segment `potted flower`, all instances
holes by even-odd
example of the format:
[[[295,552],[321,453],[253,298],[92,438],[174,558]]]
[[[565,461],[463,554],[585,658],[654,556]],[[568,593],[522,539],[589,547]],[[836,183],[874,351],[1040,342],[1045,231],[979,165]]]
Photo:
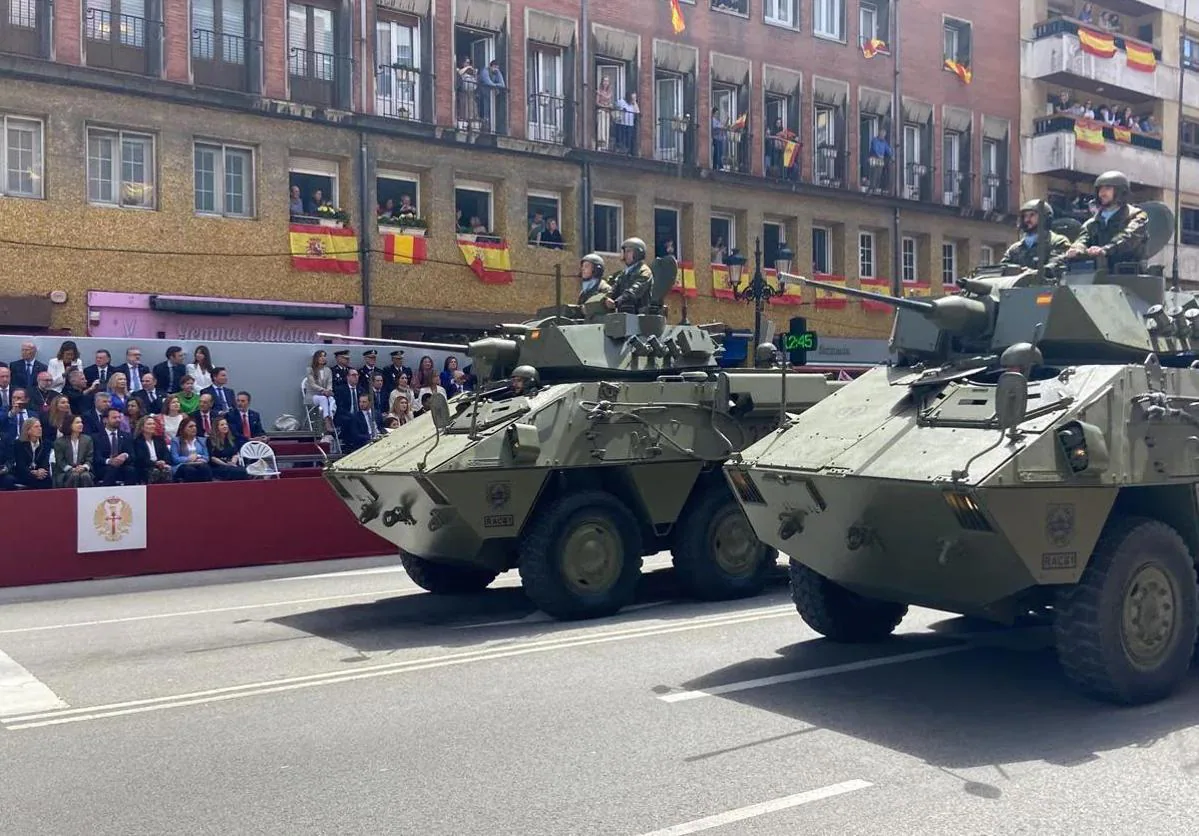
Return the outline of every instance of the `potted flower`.
[[[380,216],[379,221],[381,226],[397,227],[400,234],[423,237],[427,235],[428,224],[426,220],[420,217],[411,209],[397,210],[391,214]]]
[[[343,227],[349,222],[349,214],[343,210],[334,206],[330,203],[327,203],[317,208],[316,212],[319,222],[322,226]]]

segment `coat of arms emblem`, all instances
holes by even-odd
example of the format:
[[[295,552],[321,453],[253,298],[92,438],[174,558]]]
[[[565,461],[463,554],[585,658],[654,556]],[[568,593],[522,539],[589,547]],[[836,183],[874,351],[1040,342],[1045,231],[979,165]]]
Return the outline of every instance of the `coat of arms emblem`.
[[[1047,506],[1046,513],[1045,532],[1047,540],[1055,547],[1063,547],[1069,544],[1073,537],[1075,525],[1075,510],[1073,504],[1061,503],[1054,503]]]
[[[131,529],[133,522],[133,508],[129,503],[117,496],[111,496],[98,503],[93,514],[93,522],[96,533],[106,541],[112,543],[120,541]]]
[[[311,257],[322,257],[326,255],[323,243],[319,237],[309,237],[307,245],[307,255]]]

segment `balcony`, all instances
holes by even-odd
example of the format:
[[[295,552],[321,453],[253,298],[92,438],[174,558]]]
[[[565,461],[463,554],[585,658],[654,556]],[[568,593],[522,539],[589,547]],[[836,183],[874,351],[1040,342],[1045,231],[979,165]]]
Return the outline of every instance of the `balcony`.
[[[828,145],[816,148],[812,181],[816,185],[831,188],[843,188],[845,183],[844,178],[844,155],[842,149]]]
[[[972,187],[973,179],[970,173],[956,170],[945,170],[942,174],[942,205],[964,208],[972,206]]]
[[[507,90],[479,83],[474,77],[460,76],[455,94],[456,127],[460,130],[475,133],[505,135],[507,126]]]
[[[928,203],[933,201],[933,167],[923,163],[907,163],[904,168],[904,185],[902,198],[909,200]]]
[[[857,168],[861,169],[859,173],[862,181],[861,185],[862,191],[868,194],[891,194],[891,164],[889,158],[870,156]]]
[[[691,123],[684,117],[669,117],[658,119],[656,124],[654,158],[662,162],[693,165],[695,157],[692,140],[694,135]]]
[[[427,108],[422,107],[424,98],[422,94],[427,80],[421,70],[401,64],[384,65],[377,68],[375,89],[376,93],[376,114],[389,118],[418,122],[427,121]]]
[[[527,108],[527,139],[536,142],[557,145],[571,145],[571,126],[573,119],[573,105],[566,98],[546,93],[532,93],[528,95]]]
[[[0,52],[17,54],[37,58],[50,58],[50,0],[23,0],[8,0],[7,4],[0,2]]]
[[[123,14],[114,15],[110,12],[96,8],[86,8],[84,26],[86,65],[93,67],[100,67],[138,74],[156,74],[158,47],[161,41],[162,23],[142,17]]]
[[[765,177],[793,181],[799,181],[803,144],[797,140],[774,136],[767,136],[764,140]]]
[[[1092,148],[1093,139],[1079,139],[1076,130],[1076,120],[1069,117],[1057,116],[1036,120],[1032,137],[1026,138],[1023,159],[1024,172],[1028,174],[1052,174],[1074,180],[1086,180],[1112,169],[1126,171],[1135,183],[1155,188],[1170,188],[1173,182],[1172,159],[1161,152],[1161,139],[1130,132],[1118,139],[1114,128],[1102,126],[1102,148]],[[1081,123],[1080,128],[1100,132],[1100,123]]]
[[[345,65],[344,71],[348,73],[350,58],[334,54],[295,47],[290,47],[288,55],[288,70],[290,78],[290,97],[292,101],[323,107],[333,107],[337,99],[337,84],[340,66]]]
[[[193,77],[196,85],[242,91],[251,91],[251,83],[249,67],[251,59],[261,60],[262,42],[240,36],[206,29],[194,28],[192,32],[192,59]]]
[[[751,169],[749,146],[750,136],[748,130],[725,130],[723,138],[718,145],[714,139],[713,144],[713,169],[716,170],[749,174]],[[718,150],[720,159],[717,167],[715,156]]]
[[[1034,40],[1023,45],[1022,72],[1024,76],[1051,84],[1085,91],[1100,97],[1114,88],[1122,91],[1119,97],[1132,105],[1159,99],[1171,99],[1177,97],[1178,69],[1161,65],[1161,50],[1153,50],[1158,62],[1154,72],[1139,71],[1129,66],[1126,57],[1126,43],[1132,43],[1151,50],[1151,45],[1116,35],[1114,39],[1117,51],[1112,58],[1104,58],[1085,52],[1079,42],[1077,22],[1060,18],[1035,25]]]
[[[1009,211],[1009,198],[1011,181],[996,174],[985,174],[982,179],[979,206],[983,212],[1005,214]]]
[[[637,156],[640,115],[614,107],[597,106],[595,114],[596,133],[594,150],[609,153]]]

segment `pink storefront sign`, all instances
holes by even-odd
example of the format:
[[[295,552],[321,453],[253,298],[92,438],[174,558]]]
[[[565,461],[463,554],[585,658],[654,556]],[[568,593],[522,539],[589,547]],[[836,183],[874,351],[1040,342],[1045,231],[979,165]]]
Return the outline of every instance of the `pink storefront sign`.
[[[294,319],[268,315],[214,315],[152,310],[150,295],[92,291],[88,295],[88,336],[97,337],[161,339],[196,342],[211,341],[232,341],[311,344],[321,342],[318,332],[343,334],[356,337],[365,335],[363,306],[352,306],[353,318]],[[170,299],[204,302],[286,305],[290,307],[315,308],[329,306],[304,303],[198,297],[171,296]]]

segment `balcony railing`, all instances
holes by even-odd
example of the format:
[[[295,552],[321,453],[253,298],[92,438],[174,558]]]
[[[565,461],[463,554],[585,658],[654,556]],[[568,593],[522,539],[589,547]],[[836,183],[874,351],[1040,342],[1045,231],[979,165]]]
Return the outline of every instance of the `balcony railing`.
[[[108,11],[95,8],[88,8],[85,15],[84,28],[87,64],[141,74],[151,72],[148,46],[160,37],[162,23],[142,17],[124,14],[114,15]]]
[[[765,173],[767,177],[794,181],[799,179],[800,175],[803,144],[796,139],[789,140],[784,138],[773,136],[768,136],[764,139],[763,152],[765,167]],[[788,142],[794,143],[794,148],[787,166],[788,158],[787,150]]]
[[[1109,141],[1120,142],[1149,150],[1162,151],[1162,138],[1148,135],[1131,129],[1122,129],[1096,122],[1095,127],[1102,126],[1103,137]],[[1074,132],[1077,121],[1075,117],[1058,114],[1054,116],[1037,119],[1034,123],[1034,134],[1038,136],[1048,134],[1062,132]],[[1117,138],[1117,129],[1127,136],[1123,138]]]
[[[384,117],[413,121],[424,121],[422,102],[422,89],[424,80],[421,70],[401,65],[379,65],[376,75],[376,114]]]
[[[455,95],[455,108],[457,129],[474,133],[501,134],[505,132],[506,122],[506,89],[485,85],[472,78],[459,77],[458,84]]]
[[[1077,35],[1080,27],[1092,28],[1096,31],[1103,31],[1098,27],[1089,27],[1079,21],[1070,18],[1061,17],[1035,24],[1034,29],[1034,41],[1063,34]],[[1160,61],[1162,57],[1162,52],[1150,44],[1115,33],[1106,33],[1112,35],[1116,48],[1122,51],[1126,51],[1126,44],[1131,40],[1135,45],[1145,49],[1152,49],[1157,60]]]
[[[48,57],[48,42],[49,0],[9,0],[6,8],[0,19],[0,52],[14,53],[34,57]]]
[[[336,99],[336,84],[339,66],[350,59],[332,53],[291,47],[288,56],[288,66],[292,100],[329,107],[333,106]]]
[[[595,112],[596,133],[595,138],[595,150],[604,152],[636,156],[638,151],[638,138],[640,122],[639,114],[613,107],[603,107],[597,106]]]
[[[816,149],[813,174],[813,182],[817,185],[833,188],[844,188],[844,154],[842,149],[832,146],[823,146]]]
[[[693,134],[689,121],[684,117],[659,118],[656,125],[654,155],[655,159],[665,162],[680,164],[691,163],[694,157],[691,151],[691,138]]]
[[[713,170],[718,170],[742,173],[750,173],[751,165],[749,149],[750,136],[747,130],[729,130],[725,129],[722,137],[713,139]]]
[[[971,177],[968,172],[946,169],[942,175],[942,203],[947,206],[962,207],[970,206],[971,200]]]
[[[565,98],[547,93],[530,93],[527,102],[527,138],[532,141],[558,145],[569,145],[570,104]]]
[[[861,190],[869,194],[892,194],[892,168],[890,158],[871,155],[860,165]]]
[[[932,178],[932,166],[921,163],[907,163],[904,169],[904,182],[903,197],[908,200],[924,202],[931,202],[932,198],[931,182]]]
[[[198,28],[192,30],[192,64],[195,83],[199,85],[247,91],[250,87],[248,64],[249,53],[252,49],[257,56],[261,54],[262,42],[237,35]]]
[[[1010,180],[994,174],[984,174],[981,180],[981,191],[979,203],[981,209],[985,212],[1004,214],[1008,213],[1008,197],[1010,189]]]

